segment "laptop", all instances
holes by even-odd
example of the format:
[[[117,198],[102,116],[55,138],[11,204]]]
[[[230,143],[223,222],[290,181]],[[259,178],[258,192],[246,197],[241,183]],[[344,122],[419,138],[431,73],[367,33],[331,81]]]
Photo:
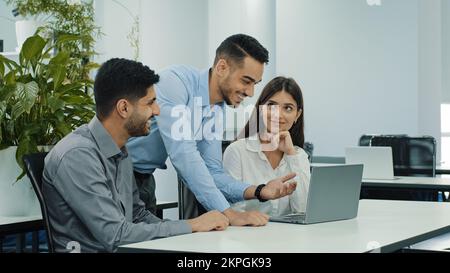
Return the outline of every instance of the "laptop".
[[[352,147],[346,149],[346,164],[364,164],[363,179],[382,180],[394,180],[398,179],[394,177],[393,159],[392,148],[390,147]]]
[[[298,224],[312,224],[335,221],[352,219],[357,216],[360,196],[363,169],[363,165],[345,165],[335,166],[313,167],[311,177],[305,213],[271,217],[269,221],[276,222]]]

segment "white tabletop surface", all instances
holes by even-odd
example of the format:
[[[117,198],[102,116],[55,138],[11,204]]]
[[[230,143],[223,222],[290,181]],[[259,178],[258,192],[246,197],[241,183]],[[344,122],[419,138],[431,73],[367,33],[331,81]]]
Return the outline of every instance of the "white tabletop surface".
[[[346,164],[334,163],[311,163],[311,167],[321,167],[336,166],[341,166]]]
[[[397,177],[393,180],[363,179],[363,186],[374,186],[412,188],[437,189],[450,190],[450,177],[444,177],[438,176],[436,177]],[[324,167],[344,165],[345,164],[323,163],[312,163],[311,166],[314,167]]]
[[[220,253],[268,253],[337,252],[367,252],[371,250],[386,252],[394,251],[413,244],[450,232],[450,203],[406,202],[396,201],[362,200],[360,204],[359,213],[357,219],[311,225],[303,225],[271,223],[264,227],[229,227],[226,231],[218,232],[196,233],[123,246],[119,251],[152,251]]]
[[[396,177],[396,180],[381,180],[367,179],[363,179],[363,186],[376,185],[391,186],[409,188],[426,188],[435,189],[439,188],[445,190],[450,190],[450,178],[438,177]]]

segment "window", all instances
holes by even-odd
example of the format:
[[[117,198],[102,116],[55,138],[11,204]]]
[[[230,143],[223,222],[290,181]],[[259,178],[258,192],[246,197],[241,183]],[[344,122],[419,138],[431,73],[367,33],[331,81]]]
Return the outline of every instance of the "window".
[[[450,165],[450,104],[443,104],[441,108],[441,118],[442,126],[441,124],[442,138],[442,148],[441,152],[442,156],[442,160],[446,165]]]

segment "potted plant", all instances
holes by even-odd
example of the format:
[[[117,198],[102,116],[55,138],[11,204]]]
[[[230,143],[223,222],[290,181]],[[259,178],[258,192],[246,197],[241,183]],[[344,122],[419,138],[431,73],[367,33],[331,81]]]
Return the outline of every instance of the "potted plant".
[[[58,40],[60,35],[84,35],[84,39],[80,40],[68,41],[65,45],[71,56],[75,58],[74,62],[69,64],[70,72],[69,79],[88,79],[90,69],[89,65],[90,57],[95,56],[94,48],[95,38],[100,32],[94,21],[94,13],[93,0],[6,0],[6,3],[14,9],[13,13],[18,17],[39,22],[34,27],[41,26],[45,32],[52,33],[54,40]],[[23,25],[31,25],[24,21]],[[31,29],[27,34],[31,33]]]
[[[13,176],[19,180],[24,176],[22,158],[24,154],[38,152],[40,146],[50,146],[55,144],[66,135],[79,126],[90,121],[95,113],[94,98],[85,91],[93,89],[93,83],[91,79],[74,78],[70,67],[80,60],[70,54],[73,42],[80,42],[87,37],[80,35],[60,35],[56,41],[36,35],[26,39],[19,56],[19,61],[15,62],[0,55],[0,157],[1,163],[0,195],[6,192],[6,196],[0,196],[0,213],[7,207],[4,203],[15,194],[10,194],[5,188],[15,191],[10,187],[14,180],[10,181]],[[11,162],[23,169],[15,172]],[[94,64],[88,64],[85,69],[91,69],[98,66]],[[13,213],[4,211],[3,215]],[[52,54],[57,47],[57,54]],[[16,160],[11,160],[14,156]]]
[[[19,18],[15,23],[17,45],[16,52],[20,52],[23,44],[27,38],[32,36],[36,33],[39,28],[43,26],[46,19],[41,16],[36,15],[31,18],[21,17],[17,7],[11,11],[14,16]]]

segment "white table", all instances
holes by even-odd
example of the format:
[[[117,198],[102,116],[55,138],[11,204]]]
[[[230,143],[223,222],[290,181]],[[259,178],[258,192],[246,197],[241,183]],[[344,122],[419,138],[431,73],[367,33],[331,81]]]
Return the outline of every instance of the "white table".
[[[362,184],[363,187],[392,188],[411,189],[433,190],[440,191],[450,191],[450,178],[440,177],[396,177],[399,179],[391,180],[363,179]],[[339,166],[344,164],[317,163],[314,163],[310,166],[316,167]]]
[[[399,179],[391,180],[381,180],[363,179],[363,186],[366,187],[392,188],[413,189],[424,189],[440,191],[450,191],[450,178],[434,177],[396,177]]]
[[[445,163],[441,165],[438,165],[436,169],[436,173],[440,175],[450,175],[450,163],[446,163],[448,162]]]
[[[341,166],[346,164],[332,163],[311,163],[311,167],[322,167],[337,166]]]
[[[358,253],[367,252],[379,246],[377,251],[388,252],[395,251],[416,243],[450,232],[450,204],[446,203],[364,200],[360,202],[359,214],[356,219],[311,225],[302,225],[275,223],[270,223],[264,227],[229,227],[226,231],[218,232],[196,233],[123,246],[119,248],[119,252],[183,252],[216,253],[299,253],[319,252],[336,253],[342,252],[349,253]]]

